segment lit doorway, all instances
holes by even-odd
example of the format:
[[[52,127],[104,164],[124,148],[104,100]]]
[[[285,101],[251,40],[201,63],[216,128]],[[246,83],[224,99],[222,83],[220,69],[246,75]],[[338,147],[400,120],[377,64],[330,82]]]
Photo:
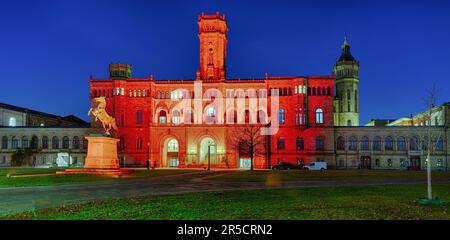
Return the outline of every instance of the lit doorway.
[[[177,140],[173,138],[171,138],[166,140],[163,146],[162,166],[165,167],[177,168],[179,165],[179,144]]]

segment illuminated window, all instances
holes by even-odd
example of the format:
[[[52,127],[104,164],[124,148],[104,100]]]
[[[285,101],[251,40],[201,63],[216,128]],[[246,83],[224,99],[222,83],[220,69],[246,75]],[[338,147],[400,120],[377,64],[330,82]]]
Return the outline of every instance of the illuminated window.
[[[174,110],[172,113],[173,118],[172,121],[174,124],[179,124],[180,122],[180,112],[178,110]]]
[[[16,118],[12,117],[10,117],[9,120],[9,126],[11,127],[15,127],[16,125]]]
[[[125,94],[124,88],[121,88],[121,95],[124,96]]]
[[[323,110],[320,108],[316,110],[316,124],[323,124]]]
[[[167,121],[167,115],[165,111],[161,110],[159,114],[159,123],[165,124]]]
[[[171,152],[177,152],[179,151],[179,147],[178,142],[176,139],[171,139],[168,143],[168,150],[166,151]]]
[[[283,109],[279,109],[278,114],[279,112],[278,116],[278,120],[279,124],[284,124],[285,122],[285,110]]]

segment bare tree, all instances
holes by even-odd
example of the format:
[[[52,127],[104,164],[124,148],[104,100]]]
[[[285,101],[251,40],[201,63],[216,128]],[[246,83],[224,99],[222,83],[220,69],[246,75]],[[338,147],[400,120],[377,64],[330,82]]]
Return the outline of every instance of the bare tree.
[[[254,170],[254,161],[255,157],[260,156],[265,156],[267,147],[266,144],[266,140],[267,136],[262,134],[262,132],[264,125],[262,124],[248,124],[244,125],[237,125],[233,130],[233,134],[232,132],[230,142],[233,148],[241,154],[245,154],[245,155],[249,156],[251,163],[250,170]]]

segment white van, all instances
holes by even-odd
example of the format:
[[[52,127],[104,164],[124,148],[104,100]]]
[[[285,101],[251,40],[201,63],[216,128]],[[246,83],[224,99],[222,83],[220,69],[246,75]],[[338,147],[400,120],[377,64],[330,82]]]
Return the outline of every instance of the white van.
[[[327,170],[327,163],[325,162],[313,162],[305,166],[304,167],[305,170]]]

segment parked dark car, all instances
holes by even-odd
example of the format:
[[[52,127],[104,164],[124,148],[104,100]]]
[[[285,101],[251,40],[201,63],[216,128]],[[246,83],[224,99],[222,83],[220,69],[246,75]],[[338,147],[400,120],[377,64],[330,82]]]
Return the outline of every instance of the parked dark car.
[[[287,170],[296,169],[300,169],[303,167],[300,165],[296,165],[289,163],[282,163],[272,166],[272,170]]]

